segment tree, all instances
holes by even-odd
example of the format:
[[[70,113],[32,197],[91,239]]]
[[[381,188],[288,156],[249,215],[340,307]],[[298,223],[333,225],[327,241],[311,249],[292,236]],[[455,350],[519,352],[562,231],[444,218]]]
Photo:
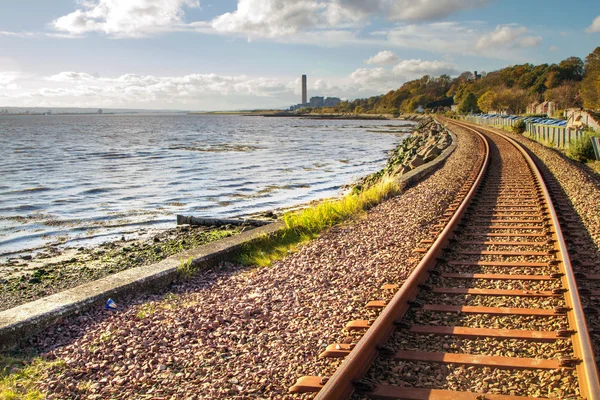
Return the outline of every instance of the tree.
[[[585,68],[584,77],[581,83],[581,97],[583,100],[584,107],[592,109],[600,108],[600,47],[597,47],[594,51],[587,56],[585,60]]]
[[[457,79],[459,82],[463,83],[473,80],[474,76],[472,72],[468,71],[464,71],[466,72],[461,73]]]
[[[472,93],[472,89],[470,84],[469,83],[465,83],[460,86],[456,92],[454,96],[454,99],[455,103],[460,104],[465,98],[469,93]]]
[[[495,93],[490,90],[489,90],[483,94],[479,99],[477,102],[478,106],[482,111],[487,113],[488,112],[494,109],[493,105],[495,100]]]
[[[561,84],[561,71],[557,68],[553,68],[546,74],[546,78],[544,84],[546,88],[551,89],[557,87]]]
[[[570,57],[560,62],[559,67],[561,71],[561,77],[563,81],[569,80],[580,81],[582,80],[584,73],[584,62],[578,57]]]
[[[560,108],[575,107],[583,105],[589,108],[600,108],[600,46],[583,61],[577,57],[569,57],[557,64],[545,64],[535,65],[527,63],[506,67],[486,74],[482,73],[480,78],[474,81],[472,72],[468,71],[455,78],[445,75],[437,77],[428,75],[406,82],[402,86],[383,95],[349,101],[344,101],[334,108],[338,112],[383,113],[412,112],[420,105],[427,109],[442,109],[453,103],[463,106],[463,112],[482,110],[487,112],[494,110],[523,113],[530,102],[540,102],[545,99],[557,102]],[[476,100],[473,104],[473,95]]]
[[[462,101],[459,105],[458,110],[459,113],[465,114],[470,113],[479,112],[478,104],[477,103],[477,99],[473,93],[469,92]]]
[[[582,103],[579,94],[578,84],[573,81],[568,81],[553,89],[549,90],[545,93],[545,99],[553,101],[557,103],[559,109],[564,109],[577,107],[581,107]]]
[[[517,88],[508,88],[504,87],[497,90],[495,95],[495,99],[493,105],[494,107],[506,112],[519,114],[520,113],[524,113],[528,102],[528,96],[525,90]]]

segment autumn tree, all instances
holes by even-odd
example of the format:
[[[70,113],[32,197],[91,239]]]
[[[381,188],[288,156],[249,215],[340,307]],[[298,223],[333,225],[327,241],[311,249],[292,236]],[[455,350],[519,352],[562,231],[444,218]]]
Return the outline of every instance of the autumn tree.
[[[526,91],[515,87],[511,88],[504,87],[496,91],[493,105],[503,111],[519,114],[525,112],[528,102],[528,96]]]
[[[578,57],[570,57],[560,62],[559,67],[562,81],[580,81],[583,79],[584,71],[584,62]]]
[[[412,112],[420,105],[427,109],[441,110],[453,104],[463,105],[467,97],[470,97],[466,111],[481,109],[486,111],[499,110],[520,113],[525,112],[526,106],[532,102],[540,102],[545,99],[556,101],[561,108],[576,107],[581,104],[589,108],[600,108],[600,46],[583,61],[577,57],[569,57],[557,64],[545,64],[535,65],[528,63],[510,66],[484,74],[475,80],[472,72],[467,71],[454,78],[447,75],[437,77],[427,75],[404,83],[401,87],[389,91],[384,95],[342,102],[334,108],[337,112],[394,113],[398,111]],[[479,100],[473,104],[470,94]]]
[[[478,112],[480,111],[478,107],[477,100],[476,96],[471,92],[469,92],[464,98],[460,104],[459,103],[458,111],[459,113],[464,114]]]
[[[573,81],[568,81],[553,89],[548,90],[545,94],[545,99],[553,101],[557,103],[557,109],[564,109],[576,107],[581,107],[582,103],[579,95],[579,91],[578,84]]]
[[[484,112],[489,112],[494,109],[494,106],[495,96],[493,91],[490,90],[486,92],[478,99],[477,104],[480,109]]]
[[[581,87],[580,92],[584,107],[592,109],[600,108],[600,47],[598,47],[586,57],[585,62],[584,77],[581,83]]]

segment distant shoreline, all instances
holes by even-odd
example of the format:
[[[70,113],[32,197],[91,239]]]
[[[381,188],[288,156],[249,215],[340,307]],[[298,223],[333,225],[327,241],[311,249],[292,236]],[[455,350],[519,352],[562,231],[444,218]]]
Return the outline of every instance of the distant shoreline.
[[[203,112],[188,112],[188,115],[236,115],[258,117],[298,118],[326,120],[400,120],[417,121],[429,117],[425,114],[403,114],[397,117],[391,114],[364,114],[342,113],[298,113],[287,111],[273,111],[269,112],[264,110],[257,110],[255,111],[225,111]]]

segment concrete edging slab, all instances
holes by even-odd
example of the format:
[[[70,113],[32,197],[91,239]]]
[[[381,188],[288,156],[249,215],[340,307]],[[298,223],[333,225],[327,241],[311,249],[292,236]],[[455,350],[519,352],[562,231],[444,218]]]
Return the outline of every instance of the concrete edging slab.
[[[110,297],[114,298],[126,294],[147,292],[168,286],[177,278],[178,274],[177,270],[182,260],[186,260],[192,257],[192,265],[197,268],[207,268],[231,256],[245,244],[262,236],[272,234],[281,230],[285,226],[281,220],[272,224],[250,230],[231,237],[219,240],[169,257],[155,264],[129,269],[25,304],[0,312],[0,350],[6,350],[16,346],[19,342],[43,330],[57,321],[61,318],[83,310],[93,305],[102,304]]]
[[[198,269],[210,267],[230,257],[244,245],[262,236],[275,234],[286,228],[282,220],[257,228],[174,255],[154,264],[130,269],[6,310],[0,312],[0,351],[8,350],[15,347],[22,341],[42,331],[62,318],[84,310],[94,305],[103,304],[110,297],[116,298],[125,294],[150,292],[170,285],[178,276],[177,269],[182,259],[186,260],[192,257],[192,265]],[[435,159],[405,174],[398,179],[401,184],[414,184],[442,165],[456,147],[456,136],[450,131],[452,143]]]

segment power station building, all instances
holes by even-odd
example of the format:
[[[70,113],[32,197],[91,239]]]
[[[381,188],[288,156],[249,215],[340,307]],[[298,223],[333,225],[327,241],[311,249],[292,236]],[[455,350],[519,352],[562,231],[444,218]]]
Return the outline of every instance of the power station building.
[[[301,82],[302,80],[302,103],[294,105],[290,107],[290,111],[294,111],[304,107],[309,107],[318,108],[326,106],[327,107],[332,107],[337,105],[342,101],[336,97],[330,97],[326,98],[318,96],[312,97],[308,101],[307,88],[307,75],[302,75]]]

